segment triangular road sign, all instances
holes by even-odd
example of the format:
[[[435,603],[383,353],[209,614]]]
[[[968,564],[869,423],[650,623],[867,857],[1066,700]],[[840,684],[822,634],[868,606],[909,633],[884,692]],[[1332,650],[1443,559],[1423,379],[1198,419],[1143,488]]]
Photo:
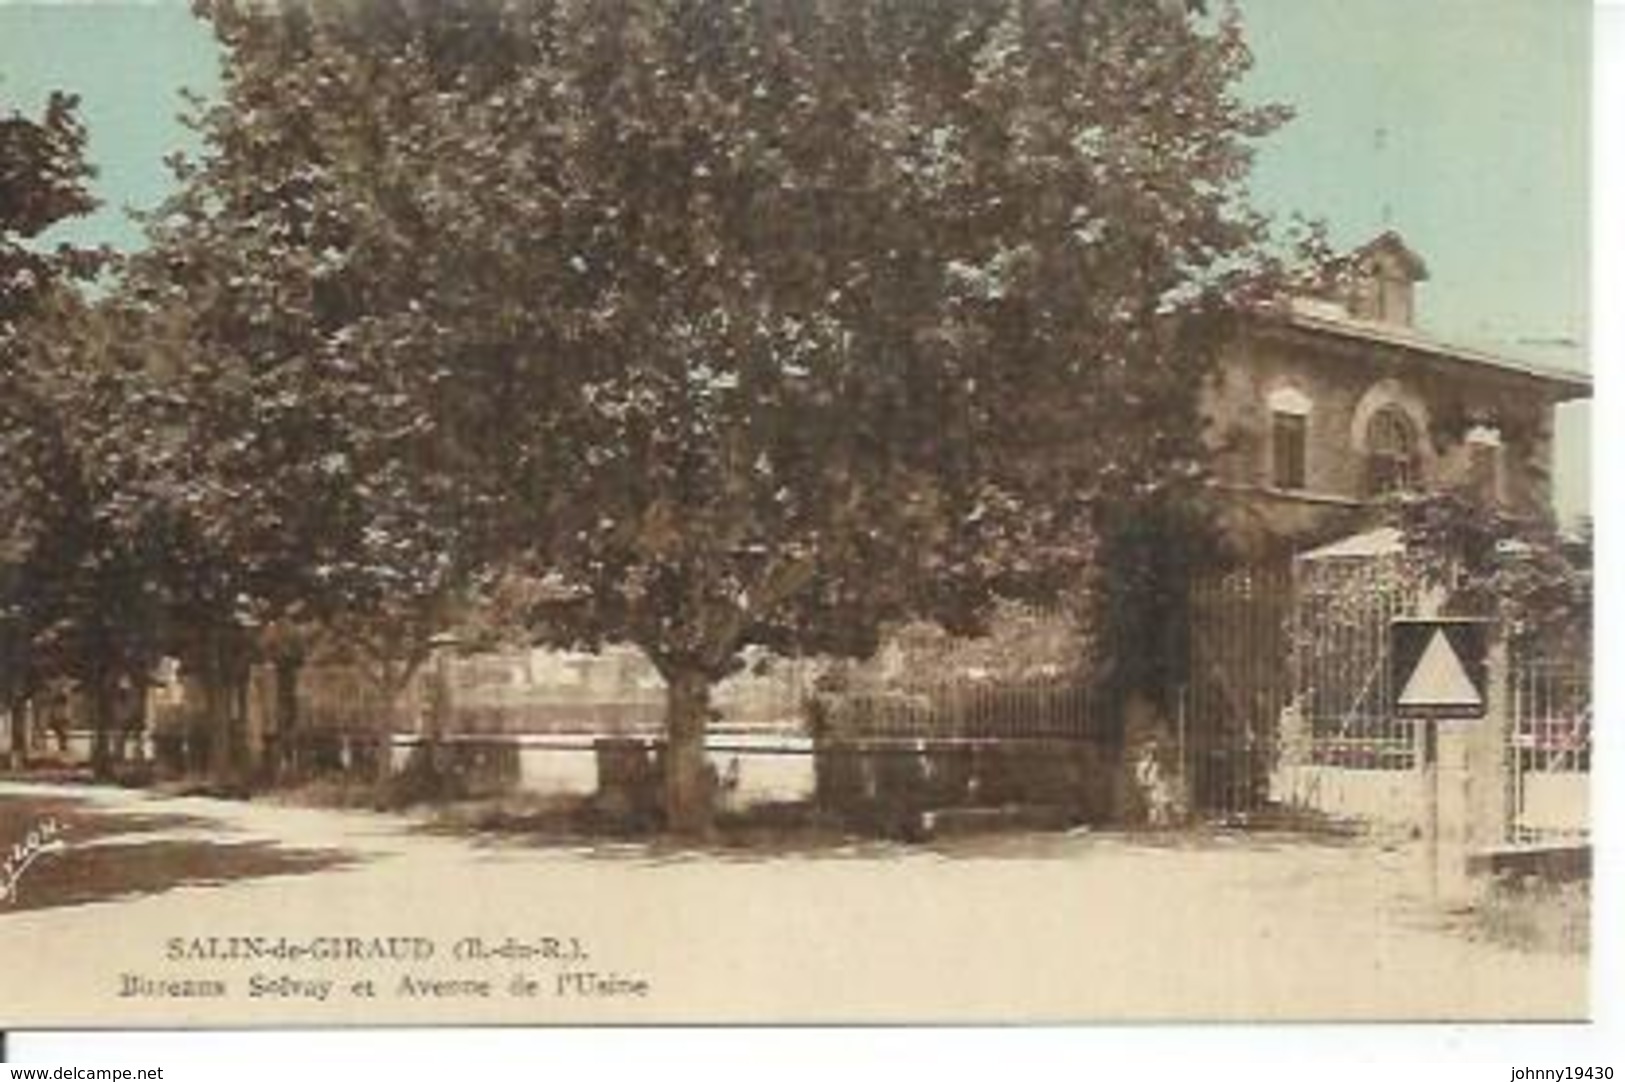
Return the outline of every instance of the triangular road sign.
[[[1485,705],[1482,696],[1443,629],[1436,628],[1397,700],[1400,708],[1456,707],[1477,711]]]

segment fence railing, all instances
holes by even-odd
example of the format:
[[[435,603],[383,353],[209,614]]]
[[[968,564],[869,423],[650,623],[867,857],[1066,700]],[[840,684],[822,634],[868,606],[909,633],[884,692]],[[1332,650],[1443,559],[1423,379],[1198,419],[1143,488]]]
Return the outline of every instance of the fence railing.
[[[818,695],[809,705],[809,721],[814,736],[826,740],[959,742],[1041,740],[1096,741],[1109,732],[1106,701],[1101,690],[1073,680],[1039,680],[980,684],[965,682],[946,683],[928,690],[909,692],[874,692]]]
[[[1395,716],[1391,706],[1394,693],[1390,668],[1391,629],[1394,619],[1417,612],[1418,588],[1401,556],[1389,554],[1374,557],[1300,560],[1297,567],[1293,663],[1298,702],[1309,725],[1311,765],[1382,771],[1414,769],[1416,762],[1416,730],[1413,722]]]
[[[1509,840],[1520,843],[1583,838],[1589,835],[1589,785],[1592,756],[1593,710],[1591,672],[1584,660],[1521,659],[1511,665],[1509,695],[1511,715],[1507,729],[1506,766],[1511,807]]]
[[[1278,717],[1291,696],[1289,627],[1292,613],[1292,575],[1289,567],[1249,567],[1201,577],[1191,587],[1188,680],[1180,695],[1179,756],[1192,807],[1199,813],[1226,817],[1254,813],[1268,798],[1268,776],[1278,750]]]
[[[1508,736],[1520,771],[1555,772],[1589,772],[1591,763],[1592,711],[1590,672],[1586,664],[1566,661],[1523,661],[1513,666],[1511,694],[1513,722]]]

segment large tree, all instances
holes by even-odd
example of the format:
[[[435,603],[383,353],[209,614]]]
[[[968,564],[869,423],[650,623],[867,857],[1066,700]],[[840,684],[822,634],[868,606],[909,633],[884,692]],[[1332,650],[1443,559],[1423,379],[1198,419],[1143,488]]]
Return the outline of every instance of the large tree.
[[[89,694],[97,736],[97,766],[105,769],[116,682],[138,668],[145,621],[134,619],[146,587],[126,510],[120,471],[129,462],[113,420],[120,374],[101,365],[99,322],[77,287],[106,263],[106,251],[47,240],[51,228],[96,209],[89,185],[94,173],[86,158],[87,135],[72,95],[52,94],[37,119],[14,110],[0,117],[0,651],[0,705],[13,715],[13,757],[26,756],[25,704],[50,678],[73,677]]]
[[[346,437],[398,431],[374,417],[398,406],[413,440],[379,443],[376,469],[408,476],[436,537],[473,565],[529,572],[555,585],[534,615],[537,636],[559,644],[638,643],[667,680],[666,809],[671,829],[703,833],[712,813],[703,746],[711,689],[753,644],[788,653],[866,654],[888,621],[917,616],[972,630],[998,595],[1048,591],[1089,566],[1106,509],[1187,483],[1200,469],[1196,397],[1214,345],[1211,316],[1257,276],[1265,227],[1244,199],[1251,144],[1282,118],[1240,100],[1235,85],[1250,62],[1236,15],[1120,0],[910,2],[787,0],[519,0],[500,6],[359,1],[337,5],[206,5],[227,51],[227,101],[202,119],[212,152],[179,205],[172,237],[190,299],[211,297],[214,363],[311,375],[289,404],[299,414],[365,372],[368,392],[327,414]],[[255,458],[266,485],[297,494],[320,437],[284,461]],[[198,250],[226,252],[229,276],[191,259]],[[262,414],[241,413],[246,440],[273,429]]]
[[[239,777],[245,765],[241,689],[257,655],[277,664],[280,735],[293,736],[298,666],[314,644],[325,642],[341,656],[363,659],[392,702],[427,654],[431,637],[475,579],[476,566],[467,556],[484,493],[443,434],[443,329],[422,309],[432,277],[416,265],[433,252],[393,203],[382,149],[416,89],[377,63],[369,73],[358,57],[317,43],[309,16],[297,9],[208,7],[228,57],[220,102],[195,101],[190,120],[200,136],[201,152],[173,157],[178,193],[146,219],[151,245],[133,259],[121,298],[145,319],[149,357],[174,437],[163,442],[163,470],[185,515],[187,561],[174,569],[181,622],[192,629],[181,654],[203,681],[214,734],[214,769],[223,781]],[[375,95],[359,89],[377,76]]]
[[[171,561],[171,514],[146,457],[153,442],[140,359],[127,353],[120,332],[125,325],[115,311],[63,289],[38,308],[16,351],[21,377],[11,387],[17,394],[4,409],[10,431],[8,464],[22,479],[13,526],[25,528],[29,538],[17,574],[16,614],[33,630],[21,674],[71,679],[84,697],[93,734],[93,763],[99,777],[110,773],[114,741],[139,721],[148,679],[165,648],[166,568]]]

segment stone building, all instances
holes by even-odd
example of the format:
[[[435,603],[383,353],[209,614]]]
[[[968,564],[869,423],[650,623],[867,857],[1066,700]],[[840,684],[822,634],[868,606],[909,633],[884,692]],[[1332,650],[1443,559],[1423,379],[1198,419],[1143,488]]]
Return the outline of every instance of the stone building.
[[[1197,806],[1222,810],[1310,794],[1319,809],[1367,817],[1377,808],[1409,817],[1418,758],[1417,731],[1392,711],[1389,627],[1396,617],[1428,615],[1431,602],[1404,573],[1405,547],[1398,530],[1382,527],[1378,503],[1390,494],[1464,491],[1517,517],[1550,520],[1553,512],[1554,435],[1558,405],[1590,397],[1590,377],[1434,337],[1418,327],[1417,285],[1428,278],[1424,261],[1390,231],[1349,255],[1338,295],[1295,299],[1245,323],[1222,356],[1202,401],[1221,526],[1242,566],[1204,580],[1193,590],[1179,711],[1192,745],[1179,753]],[[1496,720],[1510,746],[1540,723],[1575,728],[1575,717],[1536,719],[1527,695]],[[1563,685],[1588,686],[1581,658]],[[1282,791],[1280,767],[1294,764],[1291,791]],[[1510,686],[1528,676],[1520,669],[1497,678]]]
[[[1435,338],[1417,327],[1416,286],[1427,279],[1426,266],[1397,233],[1387,232],[1351,255],[1349,286],[1338,298],[1292,300],[1273,316],[1250,320],[1225,352],[1203,405],[1226,531],[1249,551],[1286,553],[1359,529],[1373,499],[1394,491],[1429,491],[1466,485],[1515,513],[1538,516],[1551,514],[1555,408],[1561,403],[1590,397],[1591,380],[1584,374],[1556,370]]]

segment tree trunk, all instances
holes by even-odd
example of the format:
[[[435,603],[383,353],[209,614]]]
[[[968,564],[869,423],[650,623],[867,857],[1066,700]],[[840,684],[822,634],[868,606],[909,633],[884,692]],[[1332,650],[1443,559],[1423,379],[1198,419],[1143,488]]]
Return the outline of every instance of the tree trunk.
[[[11,700],[9,712],[11,731],[11,764],[14,769],[26,768],[29,755],[30,729],[32,722],[30,698],[25,695],[20,695]]]
[[[249,735],[252,667],[246,654],[234,653],[230,655],[231,666],[229,670],[231,693],[231,732],[233,738],[231,756],[239,782],[248,782],[253,778],[255,765],[252,760]]]
[[[132,700],[127,722],[121,730],[119,756],[121,761],[128,761],[132,758],[139,763],[147,759],[147,742],[151,720],[149,708],[149,687],[143,682],[138,682],[132,692]],[[132,756],[130,745],[134,741],[134,751]]]
[[[394,737],[400,725],[400,697],[403,691],[400,687],[390,684],[385,687],[384,711],[380,727],[373,737],[375,759],[373,772],[375,782],[387,785],[394,773]]]
[[[271,765],[277,781],[297,780],[302,768],[299,741],[299,712],[298,691],[303,659],[293,655],[282,655],[275,660],[275,705],[277,761]]]
[[[711,680],[698,670],[679,669],[667,675],[666,745],[664,759],[664,807],[667,831],[677,836],[692,839],[702,839],[710,835],[714,824],[714,784],[706,753],[706,732],[709,719]]]
[[[402,661],[398,672],[389,662],[383,666],[379,683],[384,699],[379,731],[375,735],[375,780],[381,784],[387,784],[395,773],[394,752],[396,735],[404,730],[416,731],[418,727],[416,720],[409,726],[403,724],[403,699],[416,675],[419,661]]]
[[[242,784],[245,775],[248,666],[246,653],[237,648],[229,631],[216,631],[210,634],[202,677],[205,684],[205,701],[211,731],[211,776],[216,784],[230,788]]]
[[[89,690],[90,694],[89,708],[92,731],[92,771],[96,780],[109,780],[112,775],[112,751],[111,742],[116,721],[117,688],[116,679],[105,666],[95,677]]]
[[[230,733],[230,699],[221,632],[212,631],[207,633],[199,675],[203,687],[205,720],[209,735],[208,751],[210,775],[215,782],[225,785],[231,783],[233,772]]]

